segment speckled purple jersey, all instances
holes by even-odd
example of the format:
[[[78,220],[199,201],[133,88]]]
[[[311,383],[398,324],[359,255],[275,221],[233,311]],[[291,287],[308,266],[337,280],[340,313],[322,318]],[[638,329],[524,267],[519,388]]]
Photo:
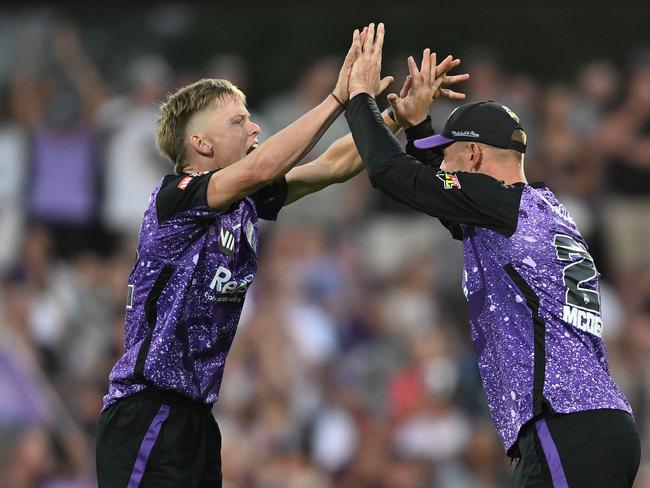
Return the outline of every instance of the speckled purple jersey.
[[[463,290],[469,302],[472,338],[491,414],[498,432],[507,451],[515,443],[521,426],[541,412],[542,402],[546,401],[557,412],[565,413],[604,408],[620,409],[631,413],[630,407],[623,394],[610,377],[602,331],[598,285],[598,273],[572,218],[548,188],[525,185],[522,191],[516,232],[510,237],[486,228],[462,225],[465,263],[463,277]]]
[[[462,286],[469,303],[472,338],[491,414],[507,452],[515,445],[520,429],[525,423],[543,412],[542,406],[547,404],[557,412],[565,413],[599,409],[617,409],[630,412],[629,403],[610,377],[603,340],[597,270],[572,219],[550,190],[542,184],[506,183],[480,171],[482,160],[472,161],[472,172],[446,172],[442,170],[444,150],[417,143],[435,136],[429,118],[406,130],[406,152],[384,124],[374,99],[363,93],[352,98],[346,109],[346,116],[356,145],[367,169],[371,184],[394,199],[440,220],[454,238],[463,241],[465,260]],[[508,116],[516,118],[508,109]]]
[[[104,409],[120,398],[131,395],[149,386],[178,393],[199,402],[211,403],[217,400],[226,358],[236,331],[247,289],[255,277],[257,267],[258,213],[261,218],[274,219],[285,201],[287,184],[283,179],[234,204],[225,213],[207,207],[206,187],[212,173],[165,177],[153,193],[142,223],[137,258],[128,282],[129,293],[126,313],[124,353],[112,370],[108,394],[104,399]]]

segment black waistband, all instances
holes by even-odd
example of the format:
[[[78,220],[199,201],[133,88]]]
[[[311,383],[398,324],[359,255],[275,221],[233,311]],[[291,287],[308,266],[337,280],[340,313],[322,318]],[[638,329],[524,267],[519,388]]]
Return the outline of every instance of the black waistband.
[[[638,433],[637,427],[631,415],[625,411],[616,409],[598,409],[564,414],[553,412],[545,403],[542,415],[535,418],[526,423],[520,430],[519,438],[529,430],[534,428],[535,421],[541,417],[545,419],[554,441],[557,445],[570,446],[589,440],[595,440],[617,435]],[[515,458],[520,457],[517,442],[507,453],[509,457]]]
[[[198,402],[176,392],[161,390],[153,387],[149,387],[128,397],[130,398],[146,398],[173,406],[186,408],[190,408],[210,413],[214,403],[208,403]]]

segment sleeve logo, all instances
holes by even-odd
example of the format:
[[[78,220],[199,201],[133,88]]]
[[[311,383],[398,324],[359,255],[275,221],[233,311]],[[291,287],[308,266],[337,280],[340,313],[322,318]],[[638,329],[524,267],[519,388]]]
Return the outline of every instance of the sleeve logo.
[[[462,189],[459,181],[457,175],[444,172],[445,171],[439,171],[436,175],[444,184],[444,189],[448,190],[451,189]]]
[[[193,177],[194,176],[186,176],[181,180],[177,186],[180,190],[185,190],[189,183],[192,181]]]

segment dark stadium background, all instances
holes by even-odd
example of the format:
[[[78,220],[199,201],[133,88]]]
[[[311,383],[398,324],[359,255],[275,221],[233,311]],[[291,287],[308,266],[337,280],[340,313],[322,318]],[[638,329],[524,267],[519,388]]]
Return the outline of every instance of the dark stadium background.
[[[133,260],[140,214],[156,181],[172,167],[156,154],[153,141],[157,103],[171,90],[204,76],[230,78],[247,92],[250,110],[267,138],[328,95],[354,28],[374,20],[387,23],[383,72],[403,80],[406,58],[429,46],[439,54],[454,53],[474,78],[464,86],[469,99],[494,98],[518,112],[531,141],[525,164],[530,180],[544,180],[561,197],[579,224],[602,275],[604,323],[612,373],[632,403],[642,435],[643,457],[636,488],[650,488],[650,259],[648,251],[650,203],[650,14],[646,2],[241,2],[74,4],[8,2],[0,7],[0,488],[94,487],[94,434],[109,371],[119,354],[127,277]],[[263,226],[259,268],[228,363],[216,416],[222,429],[225,486],[248,488],[392,487],[509,488],[509,466],[491,424],[474,361],[460,281],[462,255],[440,225],[378,195],[363,176],[287,207],[277,223]],[[312,159],[347,129],[341,117],[307,159]],[[431,111],[438,128],[454,105],[442,100]]]

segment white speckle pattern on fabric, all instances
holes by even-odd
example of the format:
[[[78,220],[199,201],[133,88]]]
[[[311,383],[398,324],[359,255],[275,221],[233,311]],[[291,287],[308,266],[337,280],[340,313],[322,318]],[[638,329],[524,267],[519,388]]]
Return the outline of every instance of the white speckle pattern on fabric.
[[[599,333],[600,311],[590,312],[569,306],[564,278],[565,270],[582,259],[579,251],[573,252],[565,260],[559,258],[556,235],[569,236],[586,255],[586,245],[569,214],[549,189],[525,185],[521,198],[517,231],[510,238],[490,229],[463,225],[465,269],[462,286],[469,303],[472,339],[491,415],[506,451],[516,442],[520,428],[533,417],[533,385],[535,365],[533,312],[521,291],[505,269],[510,264],[539,298],[539,317],[543,320],[545,344],[543,398],[556,412],[567,413],[602,408],[619,409],[632,413],[629,404],[609,374],[605,345]],[[594,277],[579,282],[579,288],[589,293],[598,292],[598,273]],[[483,272],[472,272],[478,268]]]
[[[149,386],[178,393],[198,402],[212,403],[217,400],[227,355],[236,332],[247,289],[254,279],[257,269],[256,245],[258,237],[258,208],[253,199],[248,197],[233,204],[227,212],[220,212],[203,205],[181,211],[159,224],[157,216],[156,197],[163,184],[164,179],[153,193],[141,227],[137,259],[128,282],[133,288],[133,307],[125,312],[125,351],[110,373],[109,393],[104,397],[104,409],[119,399],[133,394]],[[285,201],[283,195],[264,207],[265,214],[275,217]],[[165,268],[173,270],[161,290],[154,291],[157,280]],[[138,374],[138,360],[143,371]]]

